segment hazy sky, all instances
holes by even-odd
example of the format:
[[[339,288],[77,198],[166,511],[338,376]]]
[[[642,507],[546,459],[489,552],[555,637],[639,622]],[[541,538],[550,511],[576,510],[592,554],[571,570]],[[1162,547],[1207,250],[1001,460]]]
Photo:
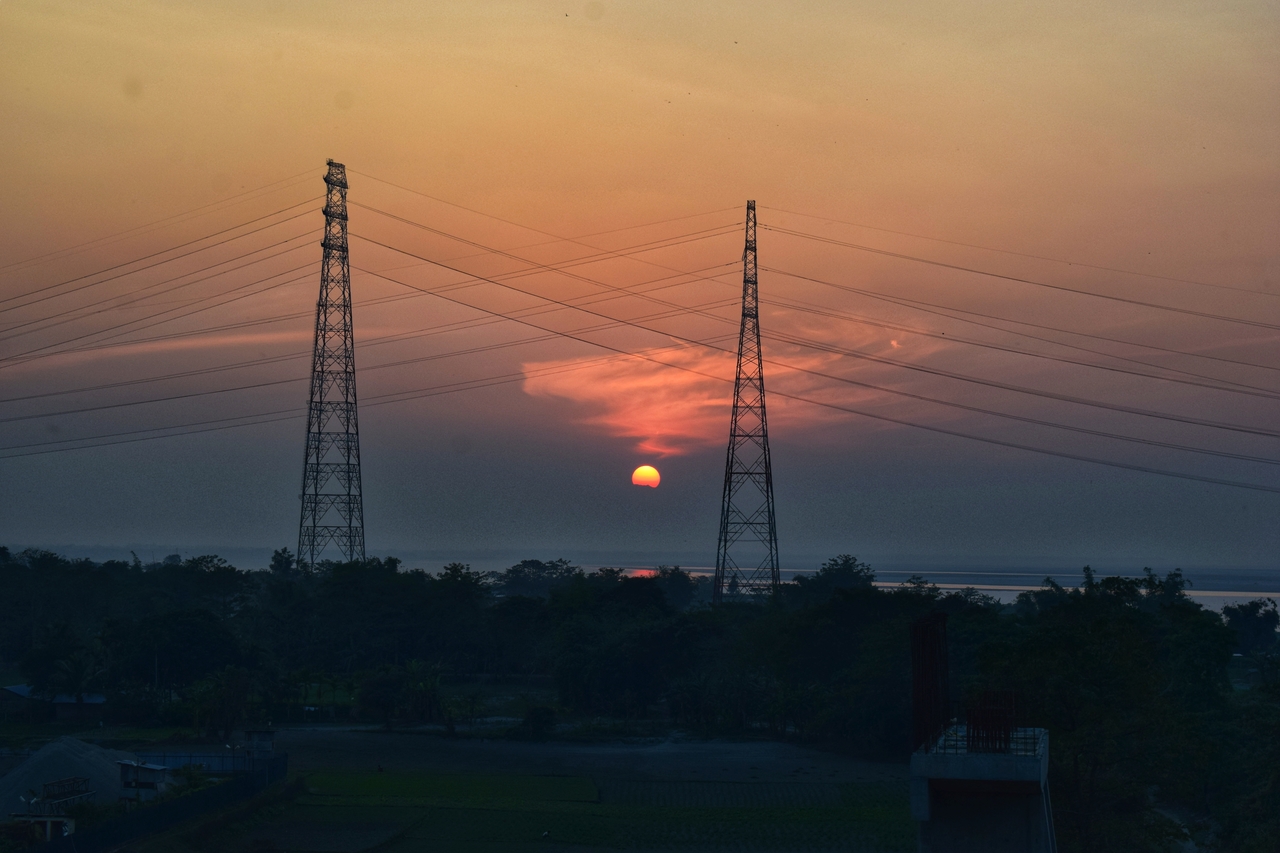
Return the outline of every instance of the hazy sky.
[[[846,550],[883,565],[1280,566],[1280,495],[1122,470],[965,440],[814,406],[783,394],[1044,450],[1280,489],[1280,449],[1280,9],[1273,3],[561,3],[45,2],[2,0],[0,13],[0,147],[7,163],[0,223],[0,421],[0,542],[108,553],[224,550],[248,567],[296,539],[306,390],[325,158],[348,165],[368,550],[489,565],[524,555],[639,564],[713,562],[731,390],[732,360],[734,341],[745,199],[760,204],[760,282],[782,563],[812,569],[823,556]],[[479,311],[531,311],[529,322],[700,371],[690,373],[546,335]],[[203,429],[255,418],[271,422],[145,441],[162,428]],[[659,489],[631,486],[631,469],[647,462],[663,472]],[[465,306],[417,293],[387,278],[446,293]],[[549,308],[544,298],[581,301],[591,312]],[[514,290],[468,280],[465,273],[504,278]],[[1121,297],[1106,300],[1010,279]],[[208,236],[190,248],[115,267]],[[951,265],[942,268],[837,242]],[[545,267],[598,255],[561,273]]]

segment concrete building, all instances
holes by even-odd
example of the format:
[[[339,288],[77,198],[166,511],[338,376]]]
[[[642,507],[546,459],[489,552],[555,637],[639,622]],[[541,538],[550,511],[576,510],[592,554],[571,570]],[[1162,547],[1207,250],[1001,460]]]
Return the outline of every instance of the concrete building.
[[[1045,729],[974,726],[954,722],[921,746],[911,757],[910,797],[912,816],[917,821],[919,853],[1004,853],[1056,853],[1048,786],[1048,735]]]

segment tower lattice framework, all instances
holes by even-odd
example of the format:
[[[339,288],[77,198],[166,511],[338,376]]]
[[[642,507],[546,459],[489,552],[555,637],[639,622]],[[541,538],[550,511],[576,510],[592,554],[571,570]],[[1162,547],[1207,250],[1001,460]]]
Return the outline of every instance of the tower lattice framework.
[[[335,546],[345,561],[365,559],[352,310],[348,249],[347,182],[344,164],[328,161],[322,265],[316,319],[308,414],[298,550],[298,563],[314,566],[329,546]]]
[[[759,325],[755,201],[747,201],[742,312],[733,405],[725,472],[713,596],[715,603],[728,598],[762,597],[775,593],[780,580],[770,452],[768,441],[763,363]]]

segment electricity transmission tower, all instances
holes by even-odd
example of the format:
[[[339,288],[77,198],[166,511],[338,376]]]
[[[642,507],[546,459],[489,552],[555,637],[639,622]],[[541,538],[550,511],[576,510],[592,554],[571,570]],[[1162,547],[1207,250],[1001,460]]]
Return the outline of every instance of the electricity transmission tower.
[[[742,313],[730,435],[728,445],[713,595],[715,604],[728,598],[761,597],[774,593],[780,581],[772,479],[765,404],[765,394],[758,311],[755,201],[747,202]]]
[[[298,564],[314,566],[328,545],[335,545],[345,561],[365,559],[351,294],[348,252],[347,180],[344,165],[328,160],[323,253],[311,375],[298,550]]]

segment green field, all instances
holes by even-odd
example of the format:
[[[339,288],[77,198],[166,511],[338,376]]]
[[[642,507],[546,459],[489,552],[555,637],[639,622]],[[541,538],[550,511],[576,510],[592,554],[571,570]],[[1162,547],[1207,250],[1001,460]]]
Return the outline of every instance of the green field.
[[[824,785],[787,783],[684,783],[595,781],[577,776],[488,775],[336,772],[309,774],[298,797],[264,807],[216,830],[153,840],[139,850],[354,851],[477,851],[573,850],[696,850],[815,851],[819,850],[908,851],[915,849],[914,829],[908,813],[905,785],[898,783]]]

